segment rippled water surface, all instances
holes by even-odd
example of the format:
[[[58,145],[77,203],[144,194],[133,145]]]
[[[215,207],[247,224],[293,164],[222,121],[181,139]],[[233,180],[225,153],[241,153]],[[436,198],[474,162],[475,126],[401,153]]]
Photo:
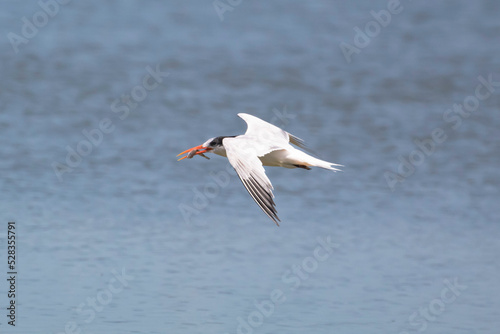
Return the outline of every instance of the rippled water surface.
[[[17,222],[17,316],[15,328],[6,324],[7,286],[2,278],[0,332],[21,333],[392,333],[497,333],[500,323],[499,255],[500,119],[500,4],[495,1],[402,1],[388,19],[388,1],[304,1],[242,2],[219,16],[211,1],[75,1],[49,9],[54,16],[44,15],[38,3],[3,1],[0,23],[0,140],[0,235],[5,255],[8,220]],[[246,124],[235,114],[247,112],[275,124],[300,137],[324,159],[345,165],[343,173],[268,168],[282,225],[278,228],[259,210],[238,180],[223,157],[176,161],[176,154],[213,136],[243,134]],[[22,26],[38,18],[37,33]],[[11,43],[14,34],[23,39],[23,30],[30,38]],[[385,26],[374,23],[374,14]]]

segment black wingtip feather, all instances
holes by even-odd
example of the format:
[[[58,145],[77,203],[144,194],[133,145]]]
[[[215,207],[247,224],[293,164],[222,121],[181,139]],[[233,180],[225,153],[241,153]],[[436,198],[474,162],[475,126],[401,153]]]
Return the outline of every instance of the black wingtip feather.
[[[275,222],[278,227],[279,225],[278,221],[281,222],[281,221],[277,215],[277,211],[273,200],[271,195],[267,192],[265,190],[256,180],[252,178],[245,180],[239,177],[241,181],[251,196],[265,214]]]

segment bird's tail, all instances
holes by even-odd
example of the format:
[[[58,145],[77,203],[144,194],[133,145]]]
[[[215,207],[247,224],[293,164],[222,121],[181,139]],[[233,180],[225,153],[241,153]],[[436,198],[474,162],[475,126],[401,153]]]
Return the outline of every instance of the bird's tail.
[[[342,165],[329,162],[319,159],[311,157],[311,158],[313,158],[308,161],[310,166],[318,167],[334,171],[334,172],[341,171],[341,169],[335,167],[345,167]]]
[[[284,159],[291,165],[287,168],[294,168],[291,166],[297,167],[297,166],[318,167],[334,171],[342,171],[335,167],[345,167],[342,165],[329,162],[319,159],[299,150],[295,150],[288,154]],[[283,166],[286,167],[288,166]]]

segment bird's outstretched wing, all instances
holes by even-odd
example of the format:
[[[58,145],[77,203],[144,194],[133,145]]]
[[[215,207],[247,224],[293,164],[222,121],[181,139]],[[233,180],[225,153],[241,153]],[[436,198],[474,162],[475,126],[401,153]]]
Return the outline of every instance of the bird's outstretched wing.
[[[272,124],[262,120],[252,115],[244,113],[238,113],[238,116],[244,120],[247,124],[247,130],[245,134],[246,135],[259,138],[259,139],[264,140],[272,139],[276,144],[283,143],[290,143],[308,151],[311,151],[306,145],[304,141],[298,137],[291,134]]]
[[[223,144],[226,150],[227,158],[237,173],[240,179],[247,190],[254,200],[265,213],[279,226],[278,221],[280,221],[277,215],[277,211],[273,200],[274,196],[272,192],[273,187],[270,181],[266,175],[265,170],[259,158],[255,148],[250,139],[243,136],[232,138],[223,138]]]

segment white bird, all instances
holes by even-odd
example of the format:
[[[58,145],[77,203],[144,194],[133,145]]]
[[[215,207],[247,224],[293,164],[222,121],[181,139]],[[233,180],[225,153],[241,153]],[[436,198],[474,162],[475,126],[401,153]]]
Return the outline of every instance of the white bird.
[[[191,158],[196,155],[200,155],[208,159],[203,153],[214,153],[228,158],[229,162],[236,171],[238,176],[249,193],[262,210],[279,226],[277,212],[273,198],[273,187],[265,172],[264,166],[275,166],[289,168],[301,168],[309,170],[313,167],[319,167],[334,171],[340,171],[333,166],[344,166],[332,163],[315,158],[295,148],[291,144],[307,149],[303,140],[277,127],[254,116],[244,113],[237,114],[247,123],[247,130],[244,135],[234,136],[222,136],[211,138],[201,145],[189,149],[177,155],[188,154],[180,159]]]

